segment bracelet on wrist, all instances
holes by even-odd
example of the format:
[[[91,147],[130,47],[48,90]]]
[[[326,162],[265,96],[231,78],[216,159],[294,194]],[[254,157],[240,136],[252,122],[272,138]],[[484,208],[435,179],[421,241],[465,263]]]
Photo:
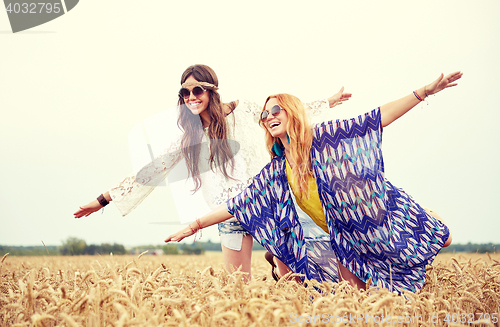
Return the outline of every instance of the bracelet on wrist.
[[[195,219],[197,220],[195,221],[198,227],[198,229],[196,229],[191,226],[191,224],[188,225],[191,231],[195,236],[194,238],[194,242],[196,242],[198,231],[200,234],[200,235],[198,239],[201,239],[202,235],[201,228],[202,230],[201,221],[200,223],[199,219]]]
[[[413,91],[413,93],[415,96],[419,101],[423,101],[423,100],[418,94],[416,91]]]
[[[106,199],[103,194],[102,194],[97,197],[97,201],[99,202],[102,207],[104,207],[110,203],[106,200]]]

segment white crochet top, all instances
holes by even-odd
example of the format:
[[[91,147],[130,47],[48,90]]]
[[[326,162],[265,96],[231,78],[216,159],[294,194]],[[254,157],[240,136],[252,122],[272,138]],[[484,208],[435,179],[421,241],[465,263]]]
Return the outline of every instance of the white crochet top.
[[[202,193],[203,197],[210,208],[214,208],[240,193],[248,184],[253,177],[271,160],[265,146],[264,131],[258,123],[261,107],[255,103],[244,100],[240,100],[233,112],[226,117],[228,129],[228,139],[234,141],[229,143],[233,148],[239,146],[239,150],[234,157],[234,168],[233,173],[228,167],[228,172],[233,179],[225,178],[218,168],[210,169],[209,162],[210,153],[209,146],[202,146],[199,163],[199,169],[201,173],[201,188],[197,191]],[[158,184],[165,180],[170,171],[181,161],[182,157],[180,150],[182,131],[177,128],[172,137],[170,144],[157,156],[135,174],[128,176],[116,186],[109,190],[109,194],[123,216],[127,215],[146,198]],[[305,104],[306,108],[310,109],[310,115],[318,115],[323,111],[329,109],[328,100],[324,99]],[[210,145],[210,141],[205,130],[205,134],[202,139],[202,144]]]

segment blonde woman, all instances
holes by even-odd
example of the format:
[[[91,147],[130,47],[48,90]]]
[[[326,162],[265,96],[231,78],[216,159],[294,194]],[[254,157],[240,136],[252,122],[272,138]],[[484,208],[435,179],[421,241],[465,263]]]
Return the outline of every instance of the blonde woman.
[[[356,118],[325,122],[310,128],[304,107],[298,98],[283,94],[268,97],[261,115],[261,125],[266,129],[266,146],[273,159],[254,178],[252,184],[240,194],[179,232],[168,237],[165,241],[181,241],[184,237],[194,234],[200,228],[223,221],[234,215],[256,240],[294,272],[302,274],[308,279],[337,281],[341,278],[348,280],[354,287],[363,288],[370,277],[373,284],[400,292],[405,290],[416,291],[422,287],[426,276],[425,265],[431,263],[441,248],[451,243],[451,235],[446,225],[425,210],[401,189],[394,186],[385,178],[381,147],[383,127],[387,126],[427,97],[449,87],[455,86],[462,73],[456,72],[439,78],[405,97],[389,103]],[[330,235],[329,245],[335,256],[322,257],[322,253],[330,253],[324,244],[307,243],[295,209],[295,202],[308,214],[315,223]]]

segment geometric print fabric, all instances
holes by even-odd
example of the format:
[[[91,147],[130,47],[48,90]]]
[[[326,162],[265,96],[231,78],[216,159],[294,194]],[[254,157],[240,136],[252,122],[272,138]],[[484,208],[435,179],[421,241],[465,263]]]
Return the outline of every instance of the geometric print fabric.
[[[313,127],[313,142],[311,152],[312,166],[329,231],[329,237],[310,238],[306,236],[297,215],[292,195],[287,181],[284,156],[276,157],[255,177],[249,187],[240,194],[227,202],[227,208],[255,238],[262,245],[286,264],[295,272],[304,274],[306,279],[314,279],[320,281],[338,281],[337,259],[349,270],[365,282],[371,277],[372,284],[391,289],[400,293],[405,290],[416,291],[422,287],[426,276],[425,266],[433,261],[449,235],[449,230],[444,224],[430,215],[401,189],[395,187],[385,179],[382,152],[382,129],[380,112],[379,108],[353,119],[324,122]]]

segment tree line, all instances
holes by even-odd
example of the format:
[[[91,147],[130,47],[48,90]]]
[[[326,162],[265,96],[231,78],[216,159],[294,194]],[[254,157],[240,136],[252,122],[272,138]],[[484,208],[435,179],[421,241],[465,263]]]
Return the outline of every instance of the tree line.
[[[115,243],[114,244],[104,243],[99,245],[93,244],[87,244],[85,240],[74,237],[70,237],[62,241],[62,246],[4,246],[0,245],[0,257],[8,253],[12,256],[32,256],[55,255],[109,255],[111,252],[113,255],[132,254],[139,254],[147,250],[149,254],[159,254],[178,255],[182,254],[193,255],[200,255],[205,253],[205,251],[221,251],[221,247],[220,243],[214,243],[210,241],[204,242],[198,242],[191,244],[177,244],[147,245],[137,246],[127,250],[123,245]],[[255,243],[254,249],[258,250],[263,248],[259,244]]]
[[[90,244],[92,245],[87,245],[85,241],[81,239],[74,237],[70,237],[62,242],[62,246],[58,248],[59,254],[62,255],[85,255],[108,254],[112,253],[117,255],[122,254],[128,254],[124,246],[120,244],[115,243],[113,244],[103,243],[100,245]]]
[[[128,250],[122,245],[117,243],[111,244],[107,243],[103,243],[99,245],[92,244],[88,245],[84,240],[74,237],[70,237],[63,241],[61,246],[4,246],[0,245],[0,258],[7,253],[12,256],[31,256],[54,255],[109,255],[111,252],[113,255],[132,254],[139,254],[147,250],[149,254],[179,255],[182,254],[202,255],[207,251],[221,251],[221,245],[210,241],[204,242],[198,242],[190,244],[185,243],[181,244],[145,245],[134,247]],[[500,244],[488,243],[480,244],[470,243],[464,244],[452,244],[448,247],[441,250],[443,252],[495,253],[497,249],[500,250]],[[253,250],[266,250],[259,244],[254,242]]]
[[[88,245],[84,240],[74,237],[70,237],[63,241],[61,246],[4,246],[0,245],[0,253],[3,257],[7,252],[11,256],[31,256],[54,255],[82,255],[111,254],[109,253],[118,254],[127,254],[127,251],[123,245],[115,243],[113,244],[103,243],[99,245],[92,244]]]
[[[488,243],[478,244],[470,242],[466,244],[452,244],[447,247],[442,249],[441,252],[459,252],[480,253],[495,253],[500,250],[500,244]]]

